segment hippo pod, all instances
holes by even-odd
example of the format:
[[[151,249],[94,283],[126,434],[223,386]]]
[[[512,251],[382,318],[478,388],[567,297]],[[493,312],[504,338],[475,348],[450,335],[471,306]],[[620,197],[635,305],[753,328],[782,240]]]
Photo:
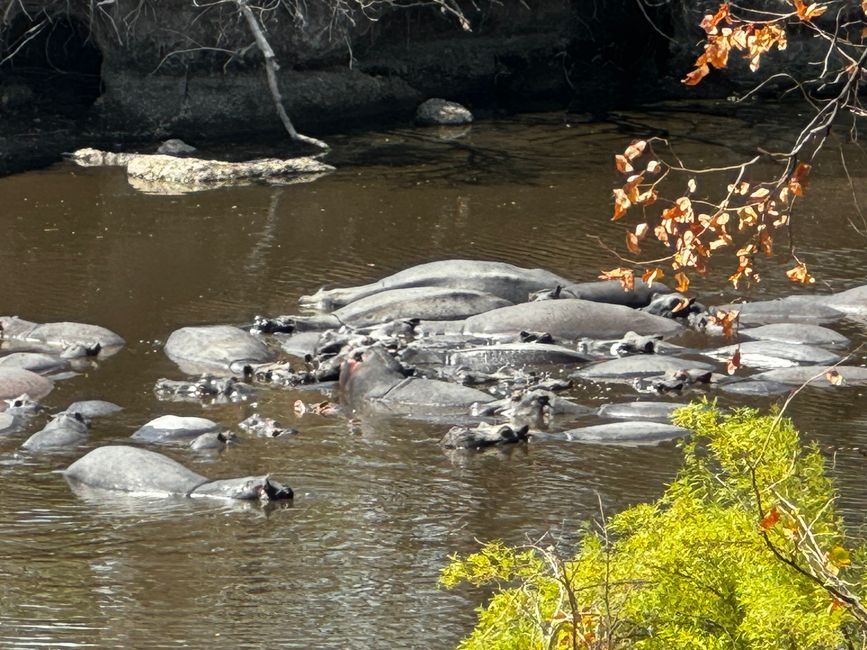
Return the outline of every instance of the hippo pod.
[[[409,268],[370,284],[347,288],[321,289],[315,294],[300,298],[302,306],[327,311],[336,309],[376,294],[391,290],[424,287],[428,288],[441,287],[474,291],[498,297],[511,303],[525,302],[531,293],[570,284],[568,280],[542,269],[525,269],[501,262],[456,259],[426,263]]]
[[[126,446],[105,446],[93,450],[69,466],[63,473],[68,482],[74,487],[78,484],[102,490],[128,493],[132,495],[165,497],[174,496],[250,500],[273,500],[294,498],[293,491],[267,476],[261,476],[219,480],[211,480],[190,470],[173,460],[161,454],[143,449]]]

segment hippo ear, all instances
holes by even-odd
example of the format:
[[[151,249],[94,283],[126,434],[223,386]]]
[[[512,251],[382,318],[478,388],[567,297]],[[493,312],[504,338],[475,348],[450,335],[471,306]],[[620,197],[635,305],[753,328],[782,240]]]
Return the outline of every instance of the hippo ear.
[[[525,440],[528,438],[529,426],[527,423],[522,426],[514,431],[515,437],[520,440]]]

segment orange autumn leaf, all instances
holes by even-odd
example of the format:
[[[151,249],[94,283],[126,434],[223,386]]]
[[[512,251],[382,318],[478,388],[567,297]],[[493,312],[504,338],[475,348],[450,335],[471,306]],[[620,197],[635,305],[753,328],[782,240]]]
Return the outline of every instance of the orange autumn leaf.
[[[716,13],[712,15],[710,14],[705,15],[700,25],[707,33],[712,33],[715,31],[718,24],[729,17],[729,10],[727,2],[722,2]]]
[[[760,522],[761,527],[766,530],[772,527],[779,519],[779,513],[775,506],[765,514],[762,518]]]
[[[598,277],[599,279],[608,280],[618,280],[625,291],[631,291],[634,287],[634,274],[633,270],[621,267],[620,267],[607,271],[603,271]]]
[[[806,6],[802,0],[794,0],[794,5],[796,13],[801,20],[807,22],[811,21],[812,19],[821,15],[827,11],[828,7],[815,3]]]
[[[703,64],[690,72],[681,80],[683,84],[690,86],[697,85],[704,77],[708,75],[710,70],[708,64]]]
[[[642,280],[650,287],[658,278],[664,277],[664,273],[662,269],[658,267],[656,267],[647,270],[642,276]]]
[[[618,172],[625,173],[631,173],[635,170],[628,159],[623,155],[615,155],[615,165]]]
[[[740,347],[738,346],[731,358],[727,361],[726,366],[727,374],[732,375],[741,367],[741,356]]]
[[[734,335],[733,328],[736,322],[740,312],[737,310],[730,310],[726,312],[718,311],[709,318],[710,322],[721,327],[726,338],[730,338]]]
[[[644,151],[646,147],[647,142],[643,140],[638,140],[629,145],[625,151],[623,155],[627,160],[631,161],[640,156]]]
[[[803,262],[799,262],[795,267],[787,271],[786,274],[789,279],[794,282],[799,282],[803,284],[811,284],[815,282],[815,278],[809,273],[806,266]]]
[[[690,281],[687,275],[682,272],[678,272],[674,276],[677,282],[675,289],[678,293],[685,293],[689,287]]]
[[[634,233],[630,231],[626,231],[626,244],[627,248],[632,254],[637,255],[640,253],[639,239]]]
[[[614,211],[612,221],[616,221],[622,217],[632,205],[632,203],[627,196],[625,191],[621,188],[617,188],[613,190],[614,200]]]
[[[799,162],[789,178],[787,185],[787,190],[796,196],[803,196],[807,186],[808,178],[811,169],[811,165],[803,162]]]
[[[646,236],[649,231],[649,227],[647,223],[639,223],[635,228],[634,232],[636,237],[638,241],[642,241]]]

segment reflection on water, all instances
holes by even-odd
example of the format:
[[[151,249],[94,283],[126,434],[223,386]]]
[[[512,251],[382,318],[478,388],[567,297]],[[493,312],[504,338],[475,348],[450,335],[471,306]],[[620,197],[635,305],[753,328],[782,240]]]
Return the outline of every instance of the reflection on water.
[[[32,457],[15,455],[25,433],[0,439],[0,646],[9,647],[57,646],[132,647],[448,647],[468,631],[480,594],[470,591],[442,592],[435,579],[450,553],[471,551],[480,539],[500,538],[513,543],[550,534],[567,545],[582,518],[596,516],[598,492],[607,511],[657,495],[679,466],[676,447],[618,448],[540,443],[502,452],[448,456],[435,444],[444,431],[437,423],[369,419],[354,427],[344,419],[293,415],[293,401],[318,397],[295,390],[263,392],[257,404],[213,405],[158,403],[152,392],[156,378],[181,376],[161,352],[161,343],[177,326],[248,321],[255,315],[292,312],[299,296],[322,285],[359,284],[423,261],[453,257],[492,259],[545,268],[577,280],[588,280],[614,262],[589,234],[620,242],[621,226],[610,223],[611,155],[638,134],[665,133],[694,164],[730,162],[755,145],[773,148],[781,133],[730,117],[709,117],[678,107],[664,111],[616,115],[603,124],[572,115],[539,115],[474,125],[470,131],[441,138],[435,131],[401,130],[335,139],[331,161],[340,170],[311,184],[242,187],[180,196],[148,196],[132,190],[118,169],[81,169],[65,165],[0,180],[0,311],[40,321],[80,320],[110,327],[125,337],[129,345],[98,369],[59,384],[46,401],[54,411],[77,399],[105,398],[126,407],[119,415],[96,421],[87,447],[66,453]],[[95,445],[124,441],[144,422],[161,414],[202,415],[233,426],[256,410],[302,431],[286,439],[249,439],[217,455],[195,455],[178,446],[166,452],[209,478],[269,472],[296,490],[294,505],[266,510],[203,500],[76,497],[57,471]],[[835,153],[819,165],[812,184],[821,201],[807,197],[795,235],[808,262],[835,290],[864,282],[865,250],[841,216],[851,214],[852,195]],[[867,446],[862,392],[805,390],[792,411],[805,436],[817,439],[834,459],[847,514],[857,528],[867,499],[861,454],[850,449]],[[631,395],[625,390],[590,386],[575,393],[588,404]],[[782,275],[768,274],[756,297],[791,291]],[[731,295],[727,287],[707,281],[697,287],[706,296]],[[856,344],[865,339],[862,327],[849,323],[845,332]]]

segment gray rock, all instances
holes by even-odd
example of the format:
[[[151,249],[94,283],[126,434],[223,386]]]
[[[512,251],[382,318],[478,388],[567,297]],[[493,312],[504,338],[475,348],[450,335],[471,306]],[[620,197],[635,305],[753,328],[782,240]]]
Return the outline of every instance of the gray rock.
[[[172,155],[174,156],[191,154],[197,152],[196,148],[186,143],[180,139],[174,138],[163,141],[157,149],[157,154]]]
[[[208,419],[196,417],[183,417],[172,415],[165,415],[150,421],[131,435],[133,439],[149,442],[166,442],[194,438],[204,433],[220,431],[222,426]]]
[[[430,126],[452,126],[472,123],[473,115],[469,110],[460,104],[438,98],[431,98],[422,103],[416,111],[416,122],[421,125]]]

